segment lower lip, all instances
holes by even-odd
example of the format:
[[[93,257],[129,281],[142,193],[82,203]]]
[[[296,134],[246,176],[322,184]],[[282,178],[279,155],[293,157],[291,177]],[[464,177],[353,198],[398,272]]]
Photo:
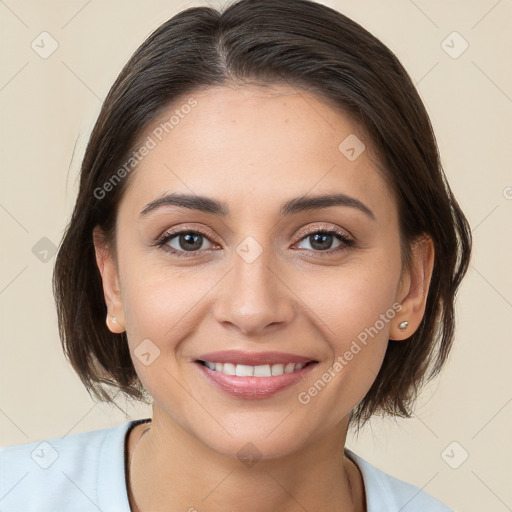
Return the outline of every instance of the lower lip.
[[[233,396],[248,399],[263,399],[271,396],[283,389],[298,383],[316,366],[316,363],[311,363],[299,370],[289,373],[285,373],[281,375],[268,377],[247,377],[228,375],[218,371],[212,370],[200,363],[195,362],[199,369],[208,380],[219,389]]]

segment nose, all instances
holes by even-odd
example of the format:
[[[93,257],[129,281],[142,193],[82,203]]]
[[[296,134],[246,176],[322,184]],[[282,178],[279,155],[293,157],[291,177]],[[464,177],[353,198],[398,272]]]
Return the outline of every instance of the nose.
[[[278,326],[283,327],[291,322],[295,313],[294,306],[296,302],[292,290],[291,283],[286,283],[286,277],[279,270],[279,265],[274,264],[268,250],[264,250],[254,261],[246,260],[238,254],[234,255],[232,269],[224,279],[215,302],[214,313],[217,321],[227,327],[237,329],[246,336],[258,337],[263,336],[270,330],[274,331]]]

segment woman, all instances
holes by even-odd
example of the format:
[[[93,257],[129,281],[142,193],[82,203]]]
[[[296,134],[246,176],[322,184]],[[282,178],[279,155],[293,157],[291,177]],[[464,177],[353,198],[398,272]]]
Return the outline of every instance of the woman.
[[[82,165],[79,195],[55,264],[54,287],[64,352],[92,396],[112,403],[117,392],[154,404],[152,417],[111,428],[2,449],[0,489],[7,510],[198,511],[258,511],[431,512],[452,510],[424,491],[384,473],[345,447],[348,428],[360,428],[375,414],[408,417],[421,386],[440,372],[454,340],[454,297],[469,264],[471,237],[467,222],[446,182],[429,118],[411,80],[393,53],[358,24],[328,7],[305,0],[239,0],[219,12],[207,7],[186,9],[158,28],[131,57],[109,92],[92,133]]]

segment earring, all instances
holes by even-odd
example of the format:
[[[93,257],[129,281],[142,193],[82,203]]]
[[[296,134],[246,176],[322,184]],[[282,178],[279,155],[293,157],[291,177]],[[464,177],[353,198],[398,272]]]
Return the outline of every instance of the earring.
[[[408,322],[406,321],[404,321],[400,323],[398,327],[399,327],[400,330],[405,330],[407,328],[408,324]]]
[[[114,324],[118,325],[117,319],[118,318],[107,315],[106,320],[107,327],[109,324],[109,319],[113,325]]]

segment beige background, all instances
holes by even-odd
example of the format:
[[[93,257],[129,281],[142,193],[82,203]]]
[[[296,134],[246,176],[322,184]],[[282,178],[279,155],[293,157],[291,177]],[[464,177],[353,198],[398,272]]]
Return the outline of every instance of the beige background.
[[[461,512],[501,512],[512,508],[510,427],[512,422],[511,341],[512,285],[510,266],[512,247],[512,173],[511,169],[512,109],[512,1],[371,1],[340,0],[325,3],[348,15],[376,35],[396,53],[414,80],[427,107],[436,132],[445,169],[455,194],[472,224],[475,245],[473,261],[458,299],[458,328],[454,351],[441,377],[427,389],[418,404],[414,420],[375,420],[358,440],[350,438],[347,446],[375,465],[397,477],[418,485]],[[156,1],[0,1],[0,120],[1,161],[0,216],[2,235],[0,277],[1,350],[0,371],[0,445],[11,445],[112,426],[133,418],[148,417],[151,409],[120,402],[128,415],[92,401],[61,353],[51,286],[53,257],[43,263],[31,250],[44,236],[58,246],[75,198],[77,173],[87,139],[106,93],[126,60],[150,32],[181,9],[206,2]],[[45,30],[59,43],[56,51],[45,60],[30,47],[32,42]],[[441,43],[456,30],[470,45],[458,58],[451,58]],[[452,53],[461,48],[462,41],[448,39]],[[456,470],[449,466],[460,464],[466,451],[470,456]]]

